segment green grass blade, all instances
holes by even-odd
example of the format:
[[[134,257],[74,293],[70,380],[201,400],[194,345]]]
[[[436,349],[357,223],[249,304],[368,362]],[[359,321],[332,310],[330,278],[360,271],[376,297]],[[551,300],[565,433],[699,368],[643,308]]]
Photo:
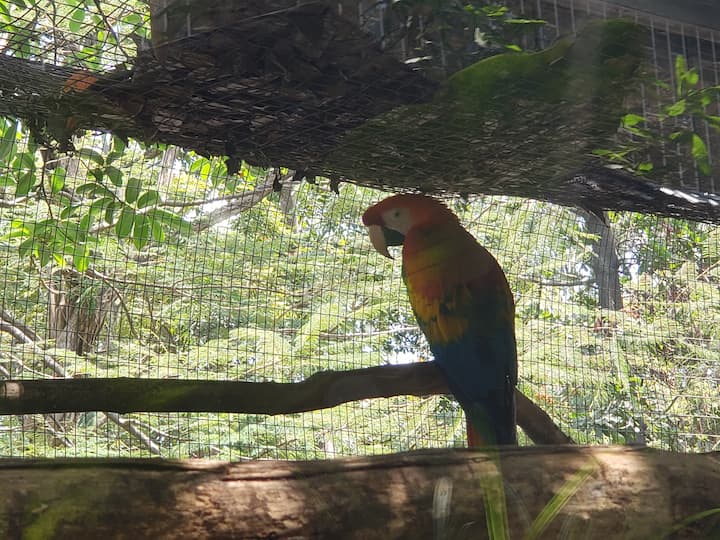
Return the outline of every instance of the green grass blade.
[[[545,506],[535,519],[532,524],[529,531],[525,536],[525,540],[534,540],[538,539],[557,516],[562,509],[597,468],[597,464],[593,462],[582,468],[567,481]]]

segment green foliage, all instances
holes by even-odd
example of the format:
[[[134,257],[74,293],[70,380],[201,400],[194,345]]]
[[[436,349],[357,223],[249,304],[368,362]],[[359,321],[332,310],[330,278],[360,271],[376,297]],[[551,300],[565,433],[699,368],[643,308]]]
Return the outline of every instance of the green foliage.
[[[356,368],[432,358],[407,303],[397,263],[373,253],[360,222],[361,211],[385,194],[344,184],[338,197],[322,182],[261,196],[200,234],[194,226],[262,185],[268,172],[242,165],[240,174],[229,178],[223,162],[164,147],[151,148],[103,135],[80,140],[77,159],[40,150],[20,122],[2,118],[0,124],[0,210],[0,251],[6,262],[0,295],[2,307],[39,334],[37,346],[15,343],[0,333],[0,377],[50,377],[46,355],[56,359],[71,376],[183,377],[212,379],[299,381],[320,370]],[[567,208],[503,197],[450,202],[474,235],[496,255],[507,272],[516,297],[521,389],[579,442],[622,443],[643,440],[657,447],[694,451],[716,449],[720,432],[717,358],[720,351],[720,227],[627,214],[609,216],[617,238],[624,307],[616,312],[600,308],[593,264],[600,255],[585,219]],[[464,427],[458,406],[450,398],[400,396],[274,419],[259,415],[139,414],[129,417],[168,457],[261,458],[307,458],[394,452],[413,448],[464,445]],[[599,83],[633,67],[632,42],[627,45],[629,62],[560,62],[569,54],[569,41],[539,54],[515,54],[483,62],[485,80],[472,79],[479,67],[456,74],[446,91],[473,99],[490,87],[528,97],[525,112],[549,112],[542,118],[573,120],[585,130],[584,103],[597,98],[579,90],[612,88],[609,97],[620,102],[622,91]],[[95,2],[75,1],[58,5],[58,26],[49,18],[50,2],[0,2],[0,17],[14,36],[7,50],[18,57],[47,59],[43,43],[82,33],[82,46],[53,61],[82,66],[107,67],[135,47],[131,39],[115,37],[102,18],[104,14],[120,36],[146,32],[147,22],[130,2],[101,15]],[[0,418],[0,455],[138,456],[150,451],[101,412],[66,416],[56,425],[43,416]],[[50,339],[49,297],[57,291],[64,271],[76,271],[77,286],[64,300],[97,311],[99,292],[112,285],[122,301],[120,315],[108,316],[99,346],[84,356],[75,354]],[[480,39],[503,47],[512,43],[503,32],[511,25],[533,26],[535,21],[517,21],[504,8],[472,2],[398,2],[392,7],[414,16],[427,8],[438,9],[430,33],[458,15],[480,30]],[[703,107],[715,89],[699,89],[695,72],[677,61],[677,99],[663,111],[666,118],[695,117],[719,124]],[[530,134],[502,99],[490,110],[475,98],[469,112],[503,122],[513,143]],[[445,163],[467,160],[470,131],[452,124]],[[701,171],[705,153],[694,132],[677,131],[676,142],[689,148]],[[652,139],[643,116],[627,115],[624,129],[639,139]],[[613,150],[609,157],[649,172],[651,165],[632,156],[635,148]],[[397,139],[408,145],[408,129],[392,115],[382,131],[397,129]],[[477,130],[478,116],[454,109],[460,124]],[[371,131],[362,138],[378,152],[400,148],[381,144]],[[598,139],[591,133],[573,158],[584,159]],[[563,502],[559,498],[535,524],[538,532]],[[574,149],[578,134],[566,129],[559,145]],[[544,107],[550,102],[580,104],[576,111]],[[429,115],[410,115],[412,122],[448,123]],[[502,71],[519,66],[528,69],[515,79]],[[563,156],[533,148],[555,164]],[[609,26],[609,30],[638,30],[634,25]],[[423,167],[410,163],[412,181]],[[606,119],[614,132],[614,105]],[[467,168],[476,175],[475,160]]]
[[[642,175],[651,175],[659,167],[649,156],[656,155],[668,146],[676,146],[682,155],[688,155],[688,163],[693,163],[701,175],[710,176],[713,171],[704,134],[699,132],[699,126],[707,125],[711,130],[720,131],[720,116],[714,115],[708,112],[708,107],[720,97],[720,85],[701,86],[699,75],[696,68],[689,68],[684,57],[679,55],[675,57],[674,71],[675,91],[668,103],[662,105],[659,112],[651,118],[632,113],[626,114],[622,121],[622,128],[633,138],[612,149],[596,149],[594,153],[624,167],[632,172]],[[658,93],[670,91],[667,84],[657,80],[653,81]],[[669,131],[662,127],[668,125],[675,126]],[[666,171],[667,167],[661,167],[659,173]],[[667,159],[667,150],[663,154]]]
[[[391,20],[387,24],[393,34],[393,26],[399,26],[402,35],[409,39],[418,61],[426,61],[432,58],[440,58],[443,66],[453,72],[481,58],[507,50],[520,51],[521,38],[547,23],[543,20],[528,19],[517,16],[506,6],[499,3],[480,0],[395,0],[391,3],[389,12]]]
[[[129,239],[137,250],[143,250],[151,241],[162,242],[168,233],[189,235],[192,227],[181,215],[158,206],[162,203],[159,191],[147,187],[139,177],[128,175],[133,169],[125,142],[112,136],[110,149],[105,156],[91,145],[80,148],[76,159],[87,176],[68,178],[65,166],[53,164],[52,168],[44,164],[41,150],[28,141],[26,152],[18,151],[17,142],[28,136],[19,122],[4,120],[1,151],[12,165],[4,183],[8,187],[15,186],[15,198],[28,197],[26,204],[31,207],[33,198],[43,200],[47,209],[46,218],[39,221],[14,220],[5,239],[17,241],[20,256],[29,256],[43,267],[52,262],[62,267],[70,263],[80,272],[86,271],[92,263],[91,248],[97,242],[96,233],[102,230],[114,230],[119,240]]]
[[[2,23],[2,33],[7,39],[4,50],[16,57],[31,59],[43,59],[93,70],[103,67],[110,67],[134,57],[136,46],[130,35],[149,38],[149,14],[145,3],[133,1],[105,4],[91,0],[67,0],[60,2],[48,0],[0,0],[0,19]],[[68,47],[68,42],[78,45]]]

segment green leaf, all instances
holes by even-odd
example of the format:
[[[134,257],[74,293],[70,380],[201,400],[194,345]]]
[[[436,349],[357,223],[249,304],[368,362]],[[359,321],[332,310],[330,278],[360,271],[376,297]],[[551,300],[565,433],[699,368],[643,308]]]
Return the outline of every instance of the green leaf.
[[[673,141],[677,142],[681,144],[687,144],[691,143],[694,132],[687,130],[680,130],[670,134],[669,138]]]
[[[127,24],[133,26],[138,26],[142,24],[142,20],[141,16],[137,13],[132,13],[122,18],[122,21]]]
[[[36,167],[35,164],[34,153],[28,152],[24,152],[17,154],[13,162],[13,169],[18,170],[26,169],[30,171],[34,171]]]
[[[720,131],[720,116],[708,115],[706,115],[705,118],[713,129]]]
[[[684,79],[685,74],[687,70],[685,58],[681,55],[677,55],[675,62],[675,77],[678,84],[678,92],[682,95],[682,82]]]
[[[104,169],[95,167],[97,168],[90,169],[89,171],[90,175],[94,178],[96,182],[102,182],[104,177]]]
[[[668,116],[673,117],[678,116],[684,113],[686,109],[686,99],[682,99],[666,107],[665,111]]]
[[[64,207],[60,212],[59,216],[61,220],[65,220],[71,217],[76,214],[79,209],[82,208],[82,205],[71,202]]]
[[[112,203],[107,206],[105,213],[105,221],[108,223],[113,223],[114,217],[115,212],[120,203],[113,199]]]
[[[518,18],[514,19],[507,19],[504,23],[511,25],[532,25],[543,26],[549,23],[545,20],[539,19],[529,19]]]
[[[112,144],[113,152],[117,153],[121,155],[124,154],[127,146],[126,142],[122,138],[117,136],[118,135],[113,135]]]
[[[51,193],[57,193],[63,189],[65,182],[67,171],[63,167],[57,166],[53,171],[51,178]]]
[[[697,164],[699,171],[704,175],[709,176],[712,172],[708,154],[707,146],[700,136],[694,133],[693,132],[691,152]]]
[[[36,180],[34,172],[27,172],[22,175],[18,181],[16,186],[15,197],[19,197],[27,195],[35,184]]]
[[[133,238],[133,242],[137,250],[142,250],[147,245],[150,240],[151,234],[151,226],[149,218],[142,214],[137,214],[134,221]]]
[[[116,233],[119,238],[127,238],[130,234],[133,228],[135,217],[135,213],[134,209],[128,206],[124,206],[121,212],[115,227]]]
[[[73,32],[79,32],[83,26],[83,22],[85,18],[85,10],[79,7],[70,14],[70,20],[68,24],[68,28]]]
[[[115,199],[111,197],[103,197],[93,201],[90,206],[90,214],[96,215],[100,213],[115,202]]]
[[[24,220],[16,219],[11,222],[10,226],[10,230],[8,234],[4,235],[4,238],[18,238],[28,236],[33,234],[35,227],[35,223],[29,222],[25,222]]]
[[[89,182],[81,185],[76,188],[75,193],[80,196],[90,196],[90,197],[94,196],[96,191],[100,188],[100,185],[94,182]]]
[[[147,215],[159,221],[170,229],[175,231],[184,236],[190,236],[193,232],[192,223],[184,219],[179,215],[163,209],[158,208],[154,208],[149,211]]]
[[[131,204],[136,201],[140,193],[142,182],[140,179],[134,177],[129,179],[127,185],[125,189],[125,202]]]
[[[5,161],[11,159],[13,155],[17,150],[17,129],[18,125],[17,122],[9,122],[9,124],[5,129],[0,140],[0,161]]]
[[[77,245],[73,253],[73,261],[74,265],[79,272],[85,272],[89,267],[90,259],[89,254],[89,250],[87,246],[81,246]]]
[[[86,158],[90,161],[95,163],[98,165],[104,165],[104,159],[102,155],[98,152],[90,148],[82,148],[78,154],[80,158]]]
[[[192,162],[188,171],[192,173],[200,171],[205,165],[209,164],[209,160],[206,158],[201,157]]]
[[[533,540],[540,538],[550,524],[560,513],[563,508],[565,508],[570,500],[580,488],[584,484],[589,480],[591,475],[598,469],[598,464],[592,461],[585,465],[572,476],[566,483],[562,485],[558,491],[535,518],[529,530],[525,536],[525,540]]]
[[[105,174],[110,180],[112,184],[118,187],[121,187],[123,183],[123,178],[122,180],[123,173],[117,168],[113,166],[107,166],[105,169]]]
[[[80,220],[78,228],[79,230],[80,238],[84,240],[87,236],[87,234],[92,226],[94,219],[93,214],[90,212],[83,216]]]
[[[56,235],[57,241],[62,242],[66,239],[73,244],[81,241],[81,234],[78,227],[73,223],[68,223],[66,222],[57,228],[58,234]]]
[[[622,120],[622,125],[625,127],[631,127],[635,126],[640,123],[645,122],[645,117],[635,114],[626,114]]]
[[[720,514],[720,508],[712,508],[707,510],[696,513],[689,516],[678,523],[671,528],[664,534],[657,539],[660,540],[665,540],[671,537],[675,537],[674,535],[683,529],[700,521],[706,518]],[[700,530],[700,527],[696,525],[696,530]]]
[[[160,194],[155,190],[149,190],[144,193],[140,197],[137,202],[137,208],[143,208],[151,206],[157,203],[160,199]]]
[[[40,267],[44,267],[49,263],[53,256],[53,252],[44,244],[38,244],[36,251],[36,255],[38,256],[39,260]]]
[[[161,243],[165,240],[165,235],[161,222],[155,219],[152,219],[148,216],[151,226],[152,239],[157,243]]]
[[[20,243],[18,249],[19,255],[22,257],[34,255],[36,251],[35,237],[34,236]]]

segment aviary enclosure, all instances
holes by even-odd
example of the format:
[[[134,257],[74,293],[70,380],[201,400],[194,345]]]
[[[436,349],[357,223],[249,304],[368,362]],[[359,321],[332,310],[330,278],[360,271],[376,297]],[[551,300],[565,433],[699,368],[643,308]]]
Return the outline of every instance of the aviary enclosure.
[[[711,2],[556,0],[488,2],[477,0],[397,1],[1,0],[0,13],[0,248],[3,254],[0,347],[0,536],[8,538],[124,537],[173,538],[719,538],[720,529],[720,146],[720,7]],[[463,412],[448,392],[408,303],[399,263],[373,252],[360,219],[367,206],[397,191],[420,191],[440,197],[503,265],[516,301],[519,448],[466,450]]]

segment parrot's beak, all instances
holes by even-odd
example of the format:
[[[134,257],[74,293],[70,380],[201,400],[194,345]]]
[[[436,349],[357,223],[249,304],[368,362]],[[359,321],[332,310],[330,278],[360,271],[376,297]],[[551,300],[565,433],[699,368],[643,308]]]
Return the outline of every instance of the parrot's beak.
[[[393,258],[390,254],[388,250],[387,243],[385,239],[385,235],[381,226],[377,225],[371,225],[367,227],[370,240],[374,248],[382,255],[391,259]]]
[[[378,225],[369,225],[367,227],[370,240],[374,248],[382,255],[391,259],[393,259],[388,250],[388,246],[394,246],[401,245],[404,241],[404,235],[394,230]]]

